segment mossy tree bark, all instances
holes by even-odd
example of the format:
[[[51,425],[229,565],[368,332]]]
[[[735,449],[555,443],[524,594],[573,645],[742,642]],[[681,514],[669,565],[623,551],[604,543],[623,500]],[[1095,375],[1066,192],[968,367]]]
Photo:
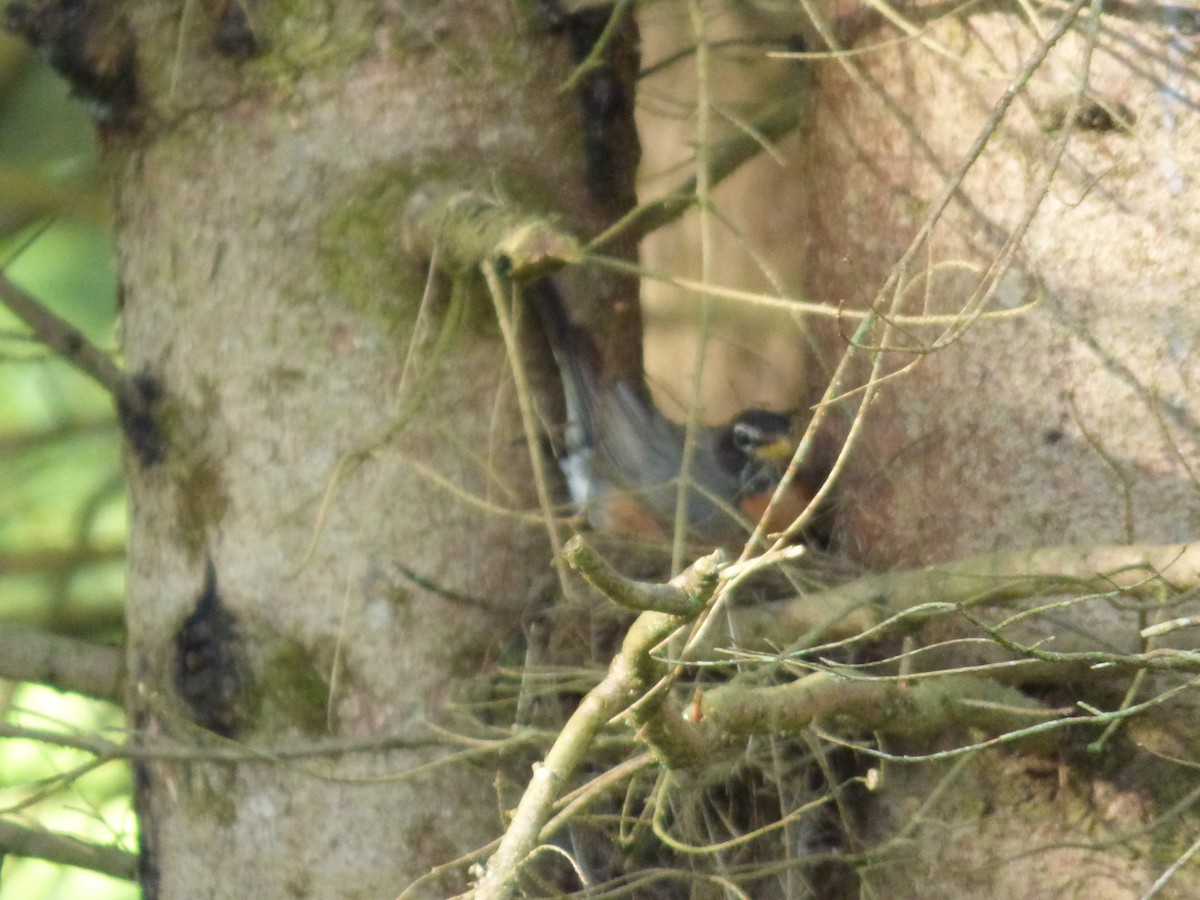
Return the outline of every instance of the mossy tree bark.
[[[563,16],[547,4],[243,4],[209,6],[131,3],[89,8],[98,35],[127,54],[121,90],[101,98],[106,158],[115,188],[126,363],[140,378],[155,409],[129,459],[133,507],[128,608],[131,724],[149,747],[175,741],[196,751],[196,759],[149,758],[136,767],[146,897],[391,897],[432,867],[484,843],[501,829],[492,773],[463,764],[405,773],[450,753],[425,726],[499,652],[548,571],[549,545],[541,523],[504,347],[486,296],[467,271],[425,279],[440,238],[405,230],[422,191],[471,190],[559,215],[567,228],[586,237],[631,201],[637,142],[631,141],[628,66],[607,66],[603,110],[583,88],[562,89],[608,15]],[[619,289],[597,277],[577,279],[578,304],[608,303]],[[271,752],[332,743],[357,744],[354,750],[277,760]],[[444,896],[466,885],[465,865],[429,886],[424,896]],[[205,752],[248,751],[242,762],[204,760]],[[629,59],[635,51],[627,27],[612,45]],[[551,386],[548,367],[534,366],[535,389]],[[629,338],[637,315],[612,316]]]

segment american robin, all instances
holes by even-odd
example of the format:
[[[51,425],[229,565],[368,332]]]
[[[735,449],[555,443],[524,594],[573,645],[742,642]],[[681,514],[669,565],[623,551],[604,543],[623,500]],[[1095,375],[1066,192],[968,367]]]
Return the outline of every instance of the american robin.
[[[626,536],[668,540],[672,533],[687,430],[661,413],[644,385],[606,375],[598,347],[586,331],[572,323],[557,289],[551,279],[542,279],[526,290],[544,329],[562,379],[567,417],[559,460],[572,499],[594,529]],[[744,540],[763,513],[797,447],[793,417],[752,407],[739,413],[727,424],[698,428],[690,462],[687,504],[688,537],[713,546]],[[801,513],[813,494],[802,478],[777,504],[767,530],[784,529]]]

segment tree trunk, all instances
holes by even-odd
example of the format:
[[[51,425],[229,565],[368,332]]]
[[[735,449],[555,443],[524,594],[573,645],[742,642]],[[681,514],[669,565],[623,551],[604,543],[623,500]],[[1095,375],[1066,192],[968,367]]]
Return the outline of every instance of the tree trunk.
[[[884,24],[874,4],[811,4],[773,16],[745,3],[708,36],[731,43],[709,88],[745,122],[784,97],[804,108],[798,139],[781,140],[717,200],[729,227],[711,276],[717,285],[761,289],[769,271],[789,294],[841,310],[838,320],[806,319],[831,366],[845,350],[861,309],[875,309],[897,324],[860,335],[859,358],[871,363],[887,333],[881,375],[907,371],[880,385],[835,496],[838,552],[873,571],[946,562],[980,552],[1080,543],[1176,544],[1195,539],[1199,525],[1200,394],[1199,320],[1194,297],[1197,208],[1196,84],[1187,67],[1195,40],[1191,15],[1163,7],[1107,6],[1099,24],[1085,7],[1041,7],[1033,22],[1019,8],[969,8],[953,15],[933,3],[904,7]],[[868,759],[884,776],[860,809],[869,847],[900,850],[881,862],[870,848],[850,891],[898,897],[1142,896],[1191,841],[1170,806],[1195,786],[1189,775],[1142,748],[1180,747],[1179,723],[1195,721],[1194,702],[1186,693],[1164,712],[1139,719],[1134,748],[1120,728],[1083,753],[1100,728],[1075,731],[1076,761],[1105,757],[1107,768],[1061,763],[1049,784],[1044,763],[994,750],[965,763],[898,765]],[[1104,595],[1027,621],[1047,649],[1145,649],[1139,628],[1195,609]],[[917,647],[966,636],[972,644],[923,653],[907,664],[916,670],[1006,658],[975,626],[955,621],[924,630]],[[1081,696],[1108,710],[1182,683],[1172,678],[1148,679],[1127,699],[1097,671],[1069,688],[1061,680],[1031,688],[1054,706]],[[678,63],[643,86],[655,96],[646,142],[662,166],[688,151],[664,138],[661,110],[695,91]],[[654,236],[651,258],[660,266],[695,252],[694,225]],[[949,729],[936,740],[883,749],[918,754],[969,744],[974,736]],[[862,394],[849,392],[835,406],[845,436]],[[766,60],[749,48],[766,42],[768,49],[804,49],[808,57]],[[1196,883],[1181,869],[1166,890],[1193,897]],[[654,7],[647,15],[647,47],[657,46],[648,26],[669,17]],[[765,265],[748,278],[744,245]],[[669,48],[647,52],[647,63],[672,56]],[[896,316],[943,315],[922,325]],[[677,22],[676,48],[692,39]],[[849,47],[866,53],[819,57]],[[988,119],[1015,97],[999,121]]]
[[[608,119],[587,126],[587,97],[561,87],[598,32],[594,18],[563,17],[520,4],[382,4],[363,2],[267,8],[235,1],[218,8],[131,3],[114,28],[134,40],[137,106],[109,120],[106,155],[115,186],[127,364],[156,399],[153,427],[129,462],[133,506],[128,609],[131,723],[151,748],[168,738],[195,752],[194,758],[150,756],[136,767],[146,897],[392,897],[428,869],[482,845],[501,829],[491,769],[451,761],[455,746],[426,726],[498,654],[547,576],[550,555],[501,336],[479,282],[426,277],[438,238],[406,231],[423,192],[470,190],[561,214],[567,227],[585,235],[630,201],[635,144],[602,143],[628,122],[628,86],[612,67]],[[465,886],[466,863],[428,884],[417,896],[442,897]],[[534,366],[535,389],[548,387],[549,368]],[[583,290],[611,290],[595,278]]]
[[[1195,388],[1200,360],[1192,341],[1200,323],[1190,293],[1197,216],[1192,96],[1175,62],[1186,39],[1156,12],[1127,10],[1095,22],[1085,6],[1040,65],[1037,56],[1065,12],[1048,13],[1032,26],[1016,13],[981,12],[937,22],[929,38],[963,55],[961,64],[932,53],[898,50],[870,55],[853,78],[837,66],[824,69],[821,110],[809,133],[813,221],[819,235],[809,256],[811,293],[824,298],[890,304],[894,297],[875,294],[883,284],[900,285],[902,313],[1009,312],[1009,318],[977,320],[967,330],[943,323],[917,328],[898,340],[891,368],[920,359],[910,374],[885,388],[845,499],[847,524],[865,558],[878,565],[925,563],[987,550],[1075,542],[1179,542],[1195,537],[1200,519],[1194,464],[1200,444],[1200,405]],[[1020,90],[942,213],[933,210],[1011,84]],[[927,216],[934,222],[927,239],[909,245]]]
[[[809,293],[898,313],[959,315],[959,323],[897,327],[885,372],[915,363],[909,373],[883,386],[843,484],[840,526],[847,548],[874,568],[933,564],[980,552],[1079,543],[1166,544],[1194,540],[1200,525],[1195,463],[1200,442],[1199,357],[1192,346],[1200,327],[1191,293],[1197,219],[1195,130],[1170,124],[1196,97],[1193,84],[1180,96],[1173,62],[1179,38],[1152,13],[1095,20],[1083,9],[1040,65],[1037,59],[1071,13],[1059,6],[1030,23],[1015,11],[978,11],[928,25],[923,39],[953,50],[948,57],[909,44],[863,57],[853,66],[822,69],[821,106],[808,133],[811,220],[818,232],[810,251]],[[1140,717],[1132,746],[1116,728],[1047,787],[1037,763],[992,753],[967,766],[883,767],[890,775],[867,815],[877,841],[911,828],[914,856],[867,877],[895,897],[1143,896],[1191,839],[1169,825],[1144,832],[1193,781],[1143,748],[1174,744],[1177,722],[1193,720],[1195,700],[1184,694],[1169,711]],[[1140,627],[1184,612],[1122,597],[1111,606],[1099,597],[1028,622],[1030,632],[1007,631],[1020,642],[1054,648],[1144,650]],[[1128,696],[1088,675],[1064,696],[1089,697],[1103,710],[1180,685],[1176,678],[1149,678]],[[982,636],[978,629],[960,620],[928,628],[921,643]],[[1169,883],[1174,896],[1193,896],[1195,878],[1182,870]],[[1062,682],[1030,689],[1059,703]],[[940,812],[912,810],[938,790]],[[987,120],[1014,94],[1006,115],[990,128]],[[972,655],[948,655],[941,665],[969,665]],[[1099,737],[1100,728],[1075,733],[1080,744]],[[1099,834],[1129,836],[1114,844],[1094,840]],[[983,134],[989,140],[973,160],[972,144]],[[974,162],[959,186],[954,179],[967,161]],[[1009,317],[972,319],[983,309]],[[1104,757],[1102,772],[1082,760]]]

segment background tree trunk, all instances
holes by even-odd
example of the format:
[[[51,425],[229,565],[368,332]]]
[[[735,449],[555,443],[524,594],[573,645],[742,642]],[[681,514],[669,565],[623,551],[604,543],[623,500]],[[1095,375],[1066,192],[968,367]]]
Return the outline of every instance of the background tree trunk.
[[[957,312],[980,290],[993,309],[1032,308],[1007,320],[981,322],[884,391],[867,451],[858,456],[845,510],[862,554],[875,564],[919,563],[1000,548],[1079,542],[1176,542],[1195,537],[1200,524],[1195,466],[1200,441],[1195,266],[1190,262],[1197,232],[1194,125],[1195,84],[1176,64],[1186,39],[1155,11],[1107,14],[1097,26],[1085,8],[1022,89],[928,238],[895,273],[905,292],[904,312]],[[933,23],[928,39],[955,51],[952,58],[900,50],[870,54],[858,84],[839,66],[823,68],[821,111],[808,134],[813,224],[820,234],[810,253],[810,291],[823,297],[871,302],[1007,89],[1063,14],[1060,10],[1030,23],[1014,13],[979,13]],[[909,340],[929,343],[939,330],[926,327]],[[1020,239],[1010,265],[1002,256],[1013,235]],[[1079,119],[1066,119],[1078,94]],[[899,351],[897,363],[917,358]]]
[[[1183,60],[1194,50],[1193,22],[1164,8],[1109,7],[1098,27],[1086,7],[1026,82],[1022,72],[1048,40],[1066,7],[1042,8],[1033,20],[1018,9],[976,8],[951,16],[929,3],[892,10],[891,26],[877,19],[878,5],[826,4],[789,12],[748,4],[712,22],[711,40],[728,42],[715,55],[710,98],[748,123],[786,97],[805,111],[797,137],[780,141],[715,195],[727,228],[714,261],[715,284],[793,294],[808,300],[895,313],[959,315],[958,324],[901,325],[891,333],[884,373],[915,367],[883,386],[836,495],[838,551],[874,571],[939,563],[977,552],[1078,543],[1173,543],[1194,540],[1200,525],[1200,418],[1197,281],[1196,82]],[[885,778],[862,812],[870,842],[883,846],[898,833],[913,839],[891,861],[858,872],[879,896],[914,897],[1142,896],[1180,850],[1178,830],[1140,831],[1193,787],[1187,774],[1115,740],[1104,749],[1108,768],[1063,766],[1048,784],[1041,764],[992,752],[963,765],[878,765]],[[1139,620],[1141,605],[1094,601],[1042,622],[1036,635],[1057,650],[1093,648],[1119,634],[1122,651],[1137,652]],[[665,167],[688,152],[670,115],[695,96],[694,76],[678,63],[643,85],[648,160]],[[647,244],[651,265],[695,278],[695,225],[686,221]],[[656,6],[645,14],[648,65],[692,40],[686,20]],[[1187,696],[1172,712],[1142,720],[1138,741],[1178,747],[1174,723],[1195,718]],[[841,354],[858,320],[806,320],[828,366]],[[794,350],[775,361],[776,391],[821,380],[820,362],[796,376]],[[918,646],[981,633],[962,622],[926,629]],[[763,50],[789,48],[818,53],[850,47],[862,55],[765,60]],[[762,391],[743,366],[710,373],[714,384]],[[962,650],[914,659],[916,668],[977,663]],[[1111,709],[1122,697],[1087,679],[1073,688]],[[984,133],[991,135],[959,188],[952,180]],[[988,128],[1010,84],[1019,90],[1007,115]],[[751,332],[756,318],[740,313],[723,335]],[[940,750],[970,742],[965,734],[947,733],[934,743]],[[1190,897],[1196,888],[1182,871],[1168,889]],[[841,403],[843,435],[856,406],[853,393]],[[1008,319],[971,320],[982,309],[1014,312]],[[782,315],[770,334],[786,334],[800,317]],[[1173,682],[1150,679],[1136,696],[1145,697]],[[1064,685],[1033,688],[1058,704]],[[1097,834],[1130,836],[1126,840],[1093,843]],[[770,346],[742,339],[751,354]],[[944,211],[936,203],[955,186]],[[879,328],[864,344],[879,345]]]

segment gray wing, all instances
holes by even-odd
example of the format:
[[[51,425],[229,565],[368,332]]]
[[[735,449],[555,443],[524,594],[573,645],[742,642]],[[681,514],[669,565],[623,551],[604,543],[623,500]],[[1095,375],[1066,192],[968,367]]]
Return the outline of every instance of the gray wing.
[[[626,489],[637,491],[666,526],[672,523],[677,507],[678,481],[683,454],[685,428],[664,416],[654,405],[646,392],[619,381],[598,401],[597,451],[608,466],[619,472]],[[741,486],[740,473],[728,472],[720,465],[716,447],[720,429],[702,427],[695,436],[697,445],[691,459],[689,473],[692,486],[688,496],[687,511],[690,532],[700,539],[718,542],[737,535],[742,529],[728,507],[735,502]]]
[[[605,377],[599,351],[588,333],[571,322],[558,290],[549,278],[531,285],[527,291],[543,326],[562,379],[567,417],[564,452],[559,461],[573,500],[585,509],[596,493],[612,488],[639,494],[664,525],[671,525],[676,507],[677,480],[682,459],[685,429],[659,412],[645,387]],[[709,497],[735,498],[739,485],[738,473],[725,472],[717,462],[715,430],[705,428],[697,435],[698,445],[691,461],[691,479],[697,487],[688,494],[688,517],[691,529],[699,537],[727,536],[736,526],[731,516]]]

